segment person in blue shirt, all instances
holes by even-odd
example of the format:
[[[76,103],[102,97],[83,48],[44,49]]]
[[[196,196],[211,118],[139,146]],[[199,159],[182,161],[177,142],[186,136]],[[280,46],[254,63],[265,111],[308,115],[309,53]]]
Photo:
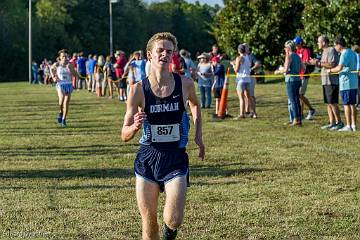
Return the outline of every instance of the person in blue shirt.
[[[89,70],[90,82],[89,84],[92,92],[95,92],[96,91],[95,87],[96,89],[95,71],[95,67],[97,63],[97,55],[93,55],[93,58],[91,59],[89,59]]]
[[[92,57],[91,53],[90,55],[89,53],[88,57],[85,62],[86,70],[86,85],[89,92],[91,92],[91,87],[90,76],[90,72],[89,70]]]
[[[339,85],[340,93],[343,102],[346,121],[346,126],[338,130],[343,132],[356,131],[356,118],[357,110],[355,105],[358,88],[358,80],[356,72],[357,64],[357,57],[355,52],[350,49],[346,47],[346,40],[340,36],[335,39],[335,48],[337,52],[341,53],[339,63],[335,68],[328,69],[328,73],[339,73]]]
[[[146,67],[146,60],[142,58],[141,57],[141,52],[139,51],[133,52],[134,58],[130,63],[130,67],[132,70],[130,75],[132,76],[132,83],[130,84],[134,84],[143,80],[146,76],[145,65]]]
[[[36,62],[34,61],[32,61],[31,67],[33,78],[33,79],[31,83],[33,84],[37,84],[39,83],[38,80],[38,66]]]
[[[214,57],[211,59],[214,77],[214,81],[212,87],[212,91],[214,95],[215,101],[215,113],[217,116],[219,109],[221,96],[225,80],[225,69],[224,65],[220,63],[220,58],[218,57]]]
[[[87,59],[84,57],[84,53],[82,52],[80,52],[79,55],[79,59],[77,61],[77,71],[79,76],[78,81],[78,86],[80,90],[81,88],[82,90],[84,81],[86,78],[86,63]]]

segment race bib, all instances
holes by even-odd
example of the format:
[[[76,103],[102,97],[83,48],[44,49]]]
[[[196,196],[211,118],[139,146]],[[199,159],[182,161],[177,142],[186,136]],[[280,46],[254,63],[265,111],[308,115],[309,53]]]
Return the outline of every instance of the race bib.
[[[169,125],[151,125],[152,142],[172,142],[179,141],[180,139],[180,129],[179,131],[180,125],[178,124],[173,124]]]

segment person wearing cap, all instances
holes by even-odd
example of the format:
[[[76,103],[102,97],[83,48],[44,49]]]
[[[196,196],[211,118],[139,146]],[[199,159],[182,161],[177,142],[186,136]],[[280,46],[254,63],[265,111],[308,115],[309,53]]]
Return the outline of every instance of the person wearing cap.
[[[321,68],[321,79],[323,90],[324,103],[327,104],[327,110],[329,119],[329,123],[321,127],[321,129],[326,130],[332,130],[332,131],[340,129],[344,126],[343,122],[341,120],[338,104],[339,100],[339,76],[336,74],[330,75],[327,73],[327,69],[332,68],[338,65],[339,60],[339,56],[335,49],[335,48],[329,46],[329,39],[324,34],[318,37],[317,42],[318,48],[322,50],[321,60],[313,59],[312,58],[310,62],[316,66],[316,67]]]
[[[315,119],[314,118],[315,113],[316,115],[316,111],[312,106],[310,102],[306,96],[305,96],[308,84],[309,76],[304,76],[304,74],[309,74],[313,71],[309,71],[311,70],[310,58],[311,60],[311,53],[310,49],[304,46],[304,42],[302,38],[300,36],[296,36],[293,40],[296,46],[296,52],[299,56],[306,67],[305,69],[301,69],[300,73],[301,77],[300,97],[301,103],[301,115],[303,118],[304,105],[306,105],[309,109],[308,115],[307,115],[306,119],[309,120]]]
[[[356,131],[357,111],[355,104],[356,104],[356,99],[358,88],[358,82],[357,73],[352,71],[356,71],[357,63],[357,58],[356,53],[349,48],[346,47],[346,42],[344,38],[339,36],[335,40],[335,48],[337,52],[341,53],[339,63],[335,68],[331,68],[326,71],[329,73],[339,73],[339,85],[340,93],[344,107],[344,110],[346,122],[346,126],[345,126],[337,131],[346,132]]]
[[[218,57],[213,57],[211,61],[214,75],[214,82],[212,86],[212,91],[214,95],[215,101],[215,115],[217,115],[219,110],[220,105],[220,101],[222,92],[224,86],[225,78],[225,69],[224,65],[220,63],[220,58]]]
[[[236,87],[237,93],[239,100],[239,116],[234,119],[238,120],[242,118],[245,118],[245,109],[246,101],[250,102],[249,103],[250,109],[254,109],[253,106],[253,102],[251,97],[250,96],[250,83],[251,85],[250,72],[251,66],[249,57],[247,54],[246,47],[243,43],[238,46],[238,51],[239,55],[236,57],[235,61],[232,61],[231,63],[236,74],[236,81],[237,85]]]
[[[276,70],[274,74],[285,74],[286,90],[287,90],[289,109],[290,119],[289,123],[293,126],[302,126],[301,109],[299,91],[301,84],[301,80],[299,76],[301,68],[305,67],[300,58],[296,53],[296,49],[295,44],[292,40],[287,40],[284,46],[285,56],[285,61],[283,69]]]
[[[197,68],[198,87],[200,92],[201,100],[201,108],[210,108],[212,100],[211,93],[212,82],[213,74],[211,65],[209,61],[210,56],[206,53],[202,53],[202,54],[198,56],[199,62]]]

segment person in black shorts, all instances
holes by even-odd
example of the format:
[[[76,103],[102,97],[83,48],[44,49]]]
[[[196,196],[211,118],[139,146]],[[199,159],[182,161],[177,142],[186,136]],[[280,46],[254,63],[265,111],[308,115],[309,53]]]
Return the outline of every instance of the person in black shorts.
[[[144,79],[131,86],[127,103],[127,109],[121,134],[122,141],[130,141],[143,126],[143,132],[140,142],[140,148],[137,154],[134,165],[136,180],[136,193],[138,205],[142,220],[142,239],[159,239],[159,232],[157,218],[157,210],[159,193],[163,191],[167,194],[163,214],[165,224],[163,234],[165,240],[176,239],[177,230],[182,223],[184,215],[186,195],[186,191],[189,181],[189,160],[185,148],[187,144],[190,121],[185,108],[188,101],[195,126],[195,142],[199,147],[199,156],[202,160],[205,155],[205,149],[202,139],[202,132],[201,113],[193,81],[184,75],[168,72],[174,50],[177,49],[177,40],[171,33],[158,33],[151,37],[147,45],[147,55],[151,63],[150,75]]]
[[[321,127],[321,129],[334,131],[335,130],[341,129],[344,125],[341,120],[340,113],[338,105],[339,99],[339,76],[336,74],[329,75],[326,69],[330,69],[338,65],[339,60],[339,56],[335,49],[335,48],[329,46],[329,39],[323,35],[318,37],[317,46],[323,50],[321,60],[313,59],[310,60],[310,63],[322,69],[321,70],[321,78],[323,89],[324,103],[327,104],[327,110],[329,119],[329,123]]]

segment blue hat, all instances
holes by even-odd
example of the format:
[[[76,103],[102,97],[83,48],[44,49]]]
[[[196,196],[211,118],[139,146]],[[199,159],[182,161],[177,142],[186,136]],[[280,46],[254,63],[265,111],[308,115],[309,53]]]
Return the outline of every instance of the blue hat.
[[[302,44],[303,43],[303,39],[299,36],[296,36],[293,40],[293,42],[297,45]]]

